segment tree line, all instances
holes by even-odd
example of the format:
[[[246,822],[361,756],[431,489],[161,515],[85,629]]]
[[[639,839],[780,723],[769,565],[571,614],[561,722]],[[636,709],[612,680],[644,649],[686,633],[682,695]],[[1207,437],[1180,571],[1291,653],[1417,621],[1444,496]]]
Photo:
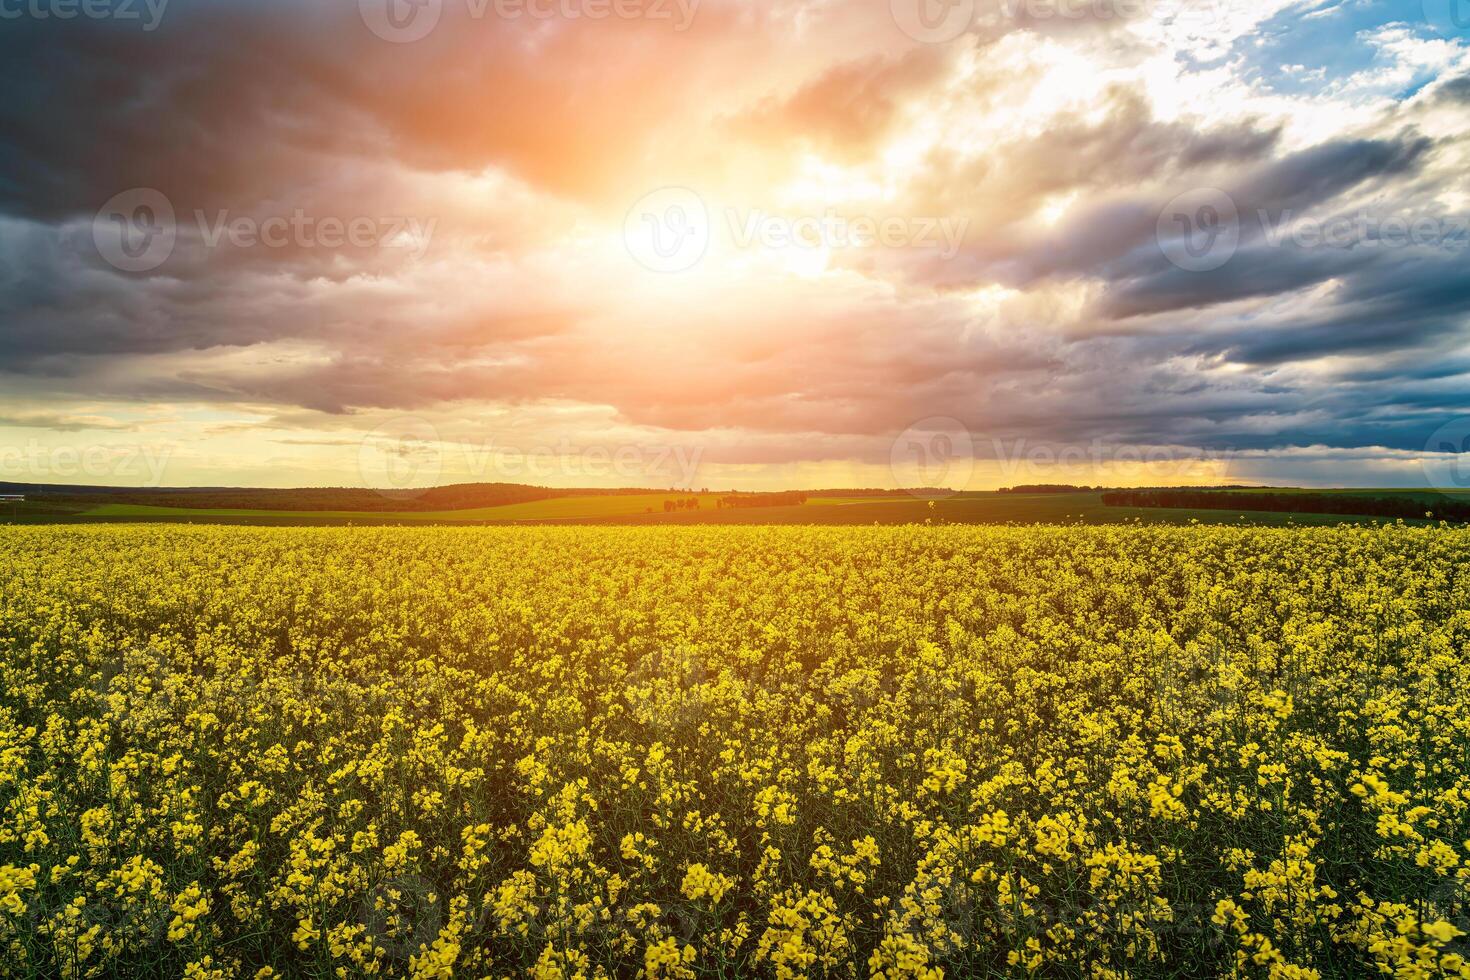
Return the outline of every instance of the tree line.
[[[717,508],[724,509],[794,506],[807,504],[808,496],[805,492],[795,491],[780,492],[756,494],[733,494],[721,497],[717,502]]]
[[[1104,489],[1103,487],[1082,486],[1066,484],[1036,484],[1001,488],[998,492],[1002,494],[1057,494],[1087,492],[1093,492]]]
[[[1423,519],[1429,514],[1438,519],[1470,522],[1470,504],[1449,499],[1431,501],[1412,495],[1379,496],[1321,493],[1237,493],[1201,490],[1121,490],[1103,494],[1104,506],[1281,512],[1411,519]]]

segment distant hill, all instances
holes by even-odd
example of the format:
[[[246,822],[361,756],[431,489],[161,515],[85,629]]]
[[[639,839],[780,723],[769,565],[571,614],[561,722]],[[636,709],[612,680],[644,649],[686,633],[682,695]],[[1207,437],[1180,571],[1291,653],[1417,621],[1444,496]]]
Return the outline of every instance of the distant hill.
[[[167,488],[145,489],[0,483],[0,493],[23,494],[33,502],[61,504],[76,503],[91,505],[106,503],[198,509],[243,509],[313,511],[414,512],[467,509],[537,501],[554,497],[605,491],[570,491],[512,484],[467,484],[406,491],[353,488],[307,488],[285,489],[242,488]]]
[[[170,488],[124,488],[70,485],[43,485],[0,482],[0,494],[24,494],[31,503],[56,506],[113,504],[205,510],[236,510],[386,513],[415,513],[469,510],[571,497],[670,494],[677,497],[694,491],[670,491],[662,488],[564,489],[505,483],[476,483],[407,490],[380,490],[360,488],[297,488],[289,489],[226,487]],[[826,490],[807,494],[813,497],[904,497],[912,492],[903,490]],[[728,492],[744,506],[772,495]]]

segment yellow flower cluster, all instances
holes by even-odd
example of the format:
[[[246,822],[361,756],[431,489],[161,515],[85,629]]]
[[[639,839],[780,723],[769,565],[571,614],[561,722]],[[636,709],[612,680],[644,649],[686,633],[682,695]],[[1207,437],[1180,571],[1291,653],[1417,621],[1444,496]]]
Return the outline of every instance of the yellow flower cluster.
[[[1470,978],[1470,531],[1441,527],[1258,529],[1236,527],[271,529],[129,526],[0,529],[0,977],[308,977],[1071,977]]]
[[[692,900],[707,899],[710,905],[718,904],[734,885],[734,880],[723,875],[710,872],[704,864],[691,864],[687,870],[681,888],[681,892],[685,898]]]

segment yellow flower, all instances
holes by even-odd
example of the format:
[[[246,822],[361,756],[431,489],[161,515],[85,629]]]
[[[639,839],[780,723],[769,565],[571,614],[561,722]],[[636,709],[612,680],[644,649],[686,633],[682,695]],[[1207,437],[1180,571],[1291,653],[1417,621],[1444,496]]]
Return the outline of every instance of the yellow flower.
[[[687,867],[681,887],[682,894],[691,901],[707,897],[711,905],[718,904],[723,897],[734,885],[734,880],[723,875],[711,872],[702,864],[692,864]]]
[[[1449,922],[1441,921],[1420,925],[1421,932],[1440,944],[1446,944],[1461,936],[1466,934]]]

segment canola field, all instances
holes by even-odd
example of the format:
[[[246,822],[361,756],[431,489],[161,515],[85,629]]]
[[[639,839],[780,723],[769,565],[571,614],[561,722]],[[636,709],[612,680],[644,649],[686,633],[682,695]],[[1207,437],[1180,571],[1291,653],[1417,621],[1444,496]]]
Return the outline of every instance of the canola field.
[[[132,526],[0,528],[0,977],[1470,977],[1466,892],[1470,869],[1470,531],[1448,528],[1055,527],[291,529]]]

